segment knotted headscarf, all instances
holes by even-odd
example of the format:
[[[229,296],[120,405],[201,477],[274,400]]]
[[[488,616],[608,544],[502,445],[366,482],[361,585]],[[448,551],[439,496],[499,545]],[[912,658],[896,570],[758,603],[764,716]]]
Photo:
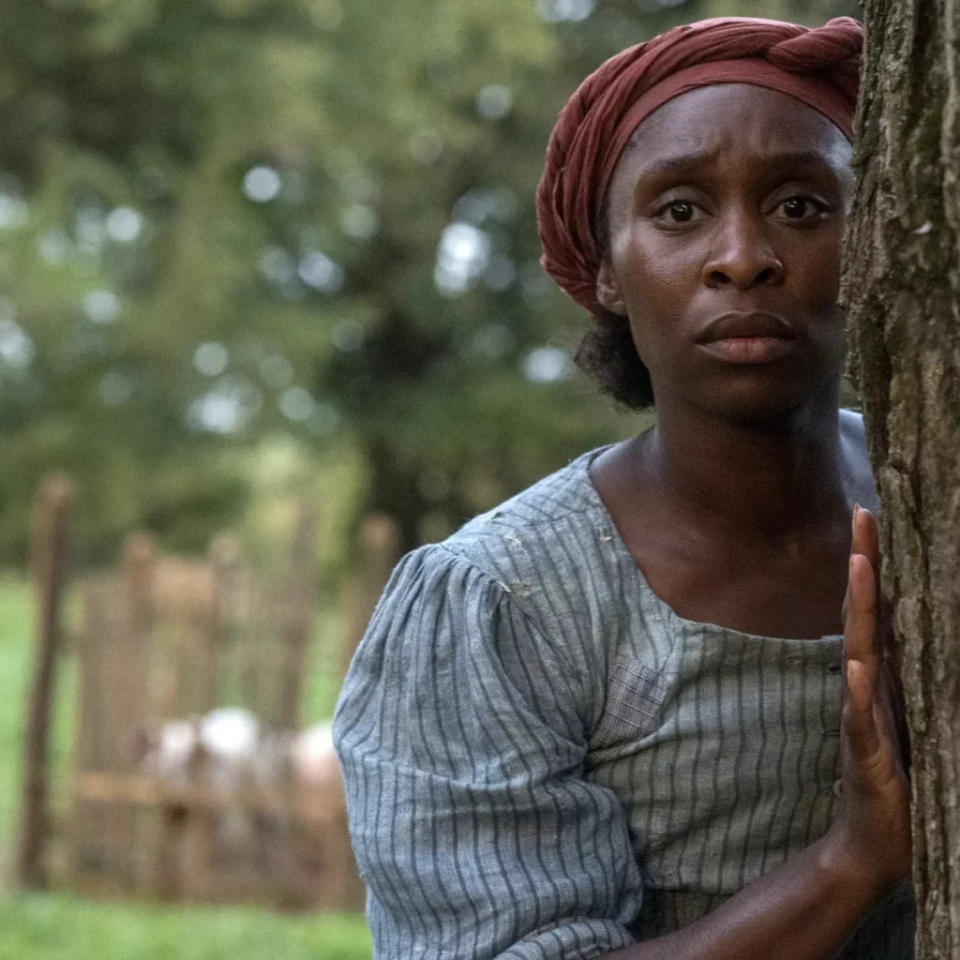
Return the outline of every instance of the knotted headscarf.
[[[675,28],[647,42],[627,49],[604,63],[580,85],[561,112],[548,144],[545,170],[537,192],[537,212],[545,269],[573,299],[594,313],[600,310],[594,293],[601,255],[594,232],[598,211],[617,162],[632,133],[646,116],[674,97],[698,87],[718,83],[750,83],[788,94],[824,114],[850,138],[859,81],[859,61],[864,31],[856,20],[841,16],[816,29],[784,22],[750,18],[717,18]]]

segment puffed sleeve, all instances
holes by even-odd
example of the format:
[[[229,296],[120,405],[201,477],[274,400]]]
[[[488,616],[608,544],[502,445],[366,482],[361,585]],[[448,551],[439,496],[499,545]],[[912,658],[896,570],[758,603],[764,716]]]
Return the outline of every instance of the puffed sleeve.
[[[333,730],[344,773],[351,832],[358,863],[368,887],[368,913],[378,960],[535,960],[599,957],[634,941],[627,929],[641,910],[642,884],[618,796],[583,777],[588,725],[583,684],[548,635],[502,584],[441,546],[430,546],[410,554],[395,571],[355,657],[337,707]]]

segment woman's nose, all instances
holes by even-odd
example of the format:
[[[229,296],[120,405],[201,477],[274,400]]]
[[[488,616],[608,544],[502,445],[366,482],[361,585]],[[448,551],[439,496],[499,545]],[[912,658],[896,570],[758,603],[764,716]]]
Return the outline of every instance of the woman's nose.
[[[760,285],[780,282],[783,276],[783,264],[773,248],[760,217],[744,212],[731,214],[718,220],[713,249],[703,267],[702,274],[704,283],[712,287],[730,286],[740,289],[748,289]]]

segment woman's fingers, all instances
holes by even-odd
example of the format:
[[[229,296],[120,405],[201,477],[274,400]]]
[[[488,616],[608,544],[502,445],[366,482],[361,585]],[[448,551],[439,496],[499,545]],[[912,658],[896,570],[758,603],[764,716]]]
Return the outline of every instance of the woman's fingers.
[[[872,565],[866,556],[855,552],[850,558],[847,597],[845,607],[845,634],[844,645],[847,706],[845,720],[847,740],[853,761],[860,763],[876,759],[880,750],[880,730],[877,723],[875,708],[878,694],[879,664],[875,643],[877,611],[876,584]]]
[[[861,872],[873,872],[897,880],[910,873],[909,798],[906,781],[898,764],[892,722],[893,714],[886,686],[884,650],[878,643],[880,612],[876,572],[880,564],[876,524],[869,511],[854,510],[847,591],[844,606],[844,670],[845,692],[842,723],[842,788],[834,828],[841,842],[861,864]]]
[[[890,625],[891,611],[880,595],[878,581],[880,567],[879,534],[876,520],[868,510],[858,507],[854,511],[853,524],[852,553],[861,554],[869,560],[872,568],[877,606],[874,614],[876,627],[875,633],[876,683],[874,696],[875,708],[880,714],[881,730],[887,734],[894,746],[895,755],[905,769],[909,769],[909,739],[905,718],[905,704],[900,676],[900,652]]]
[[[852,759],[858,764],[864,764],[876,760],[881,748],[880,735],[874,705],[874,692],[873,685],[863,664],[856,660],[848,660],[846,664],[847,703],[845,721],[847,740]]]
[[[847,661],[854,659],[864,664],[871,682],[876,683],[878,664],[877,652],[875,647],[877,604],[875,579],[872,564],[863,554],[853,554],[849,561],[848,589],[845,605],[845,630],[844,651]]]
[[[852,538],[851,553],[858,553],[863,555],[869,560],[875,571],[879,571],[880,558],[879,547],[879,535],[876,520],[870,511],[857,505],[853,511],[852,526]]]

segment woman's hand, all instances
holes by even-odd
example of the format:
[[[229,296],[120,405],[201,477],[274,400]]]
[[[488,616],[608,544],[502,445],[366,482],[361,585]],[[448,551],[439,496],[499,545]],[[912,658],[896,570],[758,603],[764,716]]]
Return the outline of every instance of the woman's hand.
[[[860,882],[876,882],[878,893],[884,893],[911,873],[910,790],[899,750],[897,714],[898,707],[886,677],[879,619],[879,601],[876,574],[879,564],[878,534],[874,517],[865,509],[855,508],[847,593],[844,605],[845,642],[844,647],[845,699],[842,722],[842,786],[837,814],[828,836],[839,866]]]
[[[842,789],[834,823],[826,834],[785,863],[751,883],[698,921],[664,936],[641,942],[606,956],[611,960],[642,960],[724,958],[767,960],[771,957],[789,957],[793,960],[818,960],[837,956],[843,945],[884,898],[911,873],[911,853],[909,787],[895,733],[899,700],[884,658],[876,574],[880,561],[875,519],[867,510],[854,511],[848,587],[844,607],[845,699],[842,721]]]

